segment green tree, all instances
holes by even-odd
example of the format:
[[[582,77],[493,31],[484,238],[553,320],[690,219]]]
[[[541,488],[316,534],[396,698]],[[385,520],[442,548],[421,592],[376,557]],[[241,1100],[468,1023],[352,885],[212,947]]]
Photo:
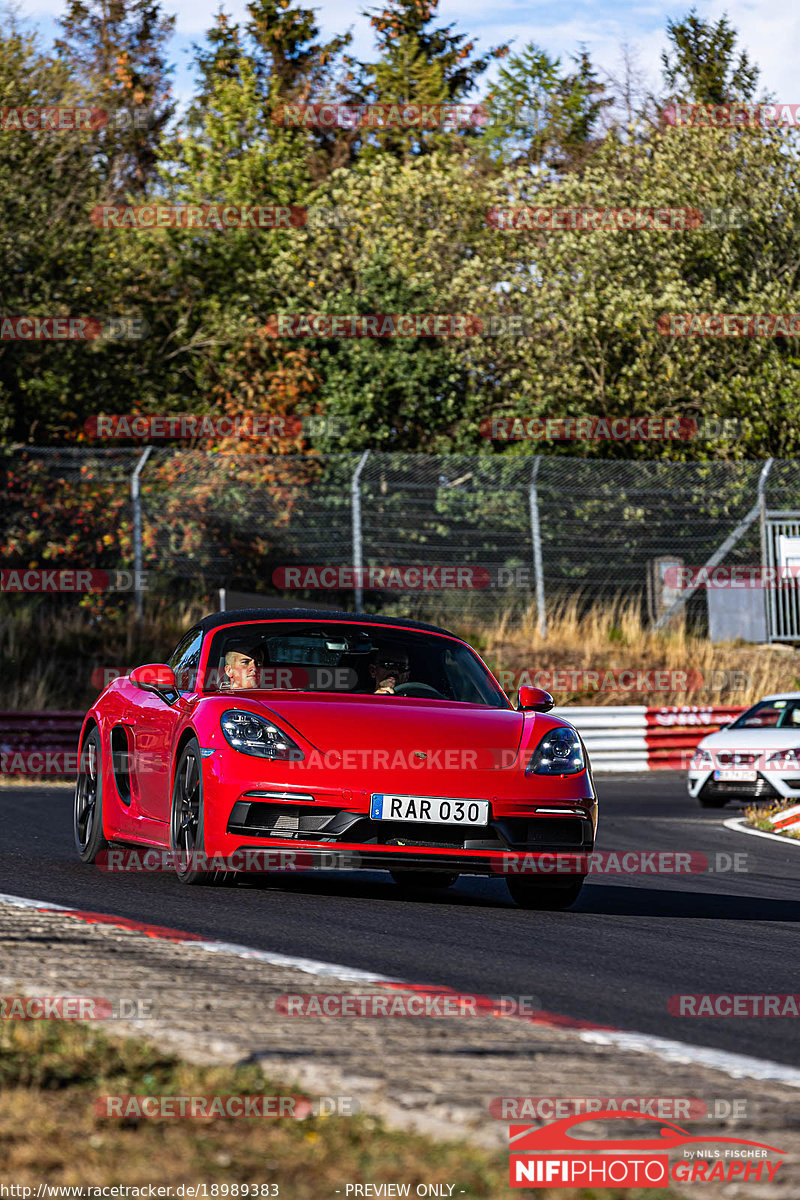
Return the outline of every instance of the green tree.
[[[526,318],[523,336],[473,338],[463,349],[481,386],[482,417],[497,412],[525,416],[680,417],[726,419],[740,424],[737,436],[697,438],[682,442],[570,443],[546,447],[571,453],[631,456],[701,458],[796,454],[800,448],[800,380],[797,351],[792,338],[736,337],[667,337],[659,330],[658,319],[668,313],[793,313],[800,304],[795,235],[800,223],[797,153],[781,131],[669,129],[642,140],[606,139],[584,172],[537,183],[510,170],[499,187],[523,204],[563,208],[688,208],[732,218],[667,231],[626,229],[496,231],[463,266],[451,289],[475,304]],[[541,451],[545,443],[497,443],[495,448],[517,453]],[[479,445],[474,416],[464,415]]]
[[[464,100],[474,92],[481,77],[492,61],[507,54],[508,46],[495,46],[485,54],[475,55],[475,43],[464,34],[454,32],[454,25],[436,26],[438,0],[389,0],[383,9],[370,11],[370,22],[375,31],[378,56],[374,62],[361,64],[361,79],[365,98],[371,103],[390,104],[452,104]],[[461,138],[456,138],[453,132],[435,128],[412,127],[371,133],[365,140],[367,148],[404,157],[435,149],[452,148],[456,143],[475,135],[479,125],[461,131]]]
[[[598,141],[597,127],[602,110],[614,102],[605,93],[605,87],[599,80],[586,51],[582,50],[574,60],[576,70],[564,72],[561,61],[533,43],[529,43],[521,52],[513,54],[500,70],[487,104],[488,120],[482,141],[502,163],[520,162],[561,172],[580,165]]]
[[[169,66],[166,59],[166,44],[173,31],[175,18],[164,14],[157,0],[68,0],[66,14],[59,20],[63,33],[56,43],[56,50],[64,60],[84,99],[107,111],[110,121],[97,135],[95,147],[105,185],[102,200],[122,199],[129,192],[142,192],[152,177],[159,141],[175,109],[170,100]]]
[[[701,20],[694,7],[681,22],[667,21],[667,33],[670,49],[661,54],[664,81],[671,100],[691,100],[698,103],[718,105],[734,101],[746,101],[754,97],[760,71],[744,51],[736,54],[737,34],[724,14],[716,23]]]
[[[85,128],[72,132],[5,130],[0,137],[0,274],[4,317],[105,319],[110,315],[140,316],[130,297],[124,297],[112,246],[97,254],[98,238],[88,216],[103,182],[96,162],[95,130]],[[75,438],[84,419],[96,409],[98,397],[125,389],[134,376],[130,342],[96,340],[0,340],[0,432],[7,441],[44,443]],[[10,19],[0,30],[0,108],[74,104],[77,85],[65,64],[43,53],[36,38],[24,33]]]

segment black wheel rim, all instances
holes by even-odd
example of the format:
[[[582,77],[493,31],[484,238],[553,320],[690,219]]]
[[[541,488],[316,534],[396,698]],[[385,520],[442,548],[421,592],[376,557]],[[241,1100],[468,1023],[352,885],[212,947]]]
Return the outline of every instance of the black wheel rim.
[[[94,829],[98,790],[98,760],[97,745],[93,736],[86,744],[82,752],[78,779],[76,785],[74,818],[76,839],[81,849],[85,850],[89,843]]]
[[[181,763],[175,786],[175,798],[173,808],[173,845],[179,856],[179,870],[184,871],[189,869],[191,857],[196,850],[200,812],[200,780],[198,763],[194,754],[188,751]]]

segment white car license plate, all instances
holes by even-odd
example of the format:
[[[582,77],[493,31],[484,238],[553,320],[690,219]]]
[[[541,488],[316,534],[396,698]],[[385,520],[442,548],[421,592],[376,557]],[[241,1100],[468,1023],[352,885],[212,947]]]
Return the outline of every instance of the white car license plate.
[[[376,819],[431,823],[475,825],[487,825],[489,820],[489,803],[484,801],[388,794],[371,794],[370,818]]]
[[[754,769],[719,769],[714,771],[714,778],[717,781],[730,782],[755,782],[757,778],[757,771]]]

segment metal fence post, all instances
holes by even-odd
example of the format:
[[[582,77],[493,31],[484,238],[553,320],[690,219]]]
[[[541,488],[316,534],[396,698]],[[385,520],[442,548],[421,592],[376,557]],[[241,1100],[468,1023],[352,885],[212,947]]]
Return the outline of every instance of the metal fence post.
[[[767,563],[768,557],[766,503],[766,485],[773,464],[774,458],[769,458],[765,462],[759,477],[758,492],[760,534],[761,560],[762,572]],[[774,589],[763,589],[765,616],[765,621],[767,629],[767,642],[772,643],[774,632],[776,628],[776,599]]]
[[[143,616],[143,597],[141,577],[142,571],[142,530],[139,476],[152,450],[151,446],[147,446],[138,461],[131,478],[131,494],[133,514],[134,574],[135,600],[135,611],[137,623],[141,630]]]
[[[542,638],[546,637],[547,630],[541,536],[539,516],[537,480],[541,458],[538,454],[534,460],[529,488],[529,499],[533,562],[536,592],[538,619],[538,631]]]
[[[354,472],[351,482],[352,527],[353,562],[355,579],[354,598],[355,612],[359,614],[363,613],[363,590],[361,576],[363,560],[360,483],[361,474],[371,451],[365,450],[362,455]]]

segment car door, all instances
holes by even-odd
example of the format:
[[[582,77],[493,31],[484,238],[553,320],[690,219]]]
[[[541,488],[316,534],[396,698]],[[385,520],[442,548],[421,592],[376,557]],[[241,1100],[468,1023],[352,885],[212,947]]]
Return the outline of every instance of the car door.
[[[182,723],[194,695],[203,637],[201,630],[192,630],[179,644],[169,661],[176,677],[177,691],[167,699],[155,692],[141,691],[134,709],[129,714],[135,745],[135,770],[140,813],[165,824],[169,821],[171,798],[171,759],[178,725]]]

